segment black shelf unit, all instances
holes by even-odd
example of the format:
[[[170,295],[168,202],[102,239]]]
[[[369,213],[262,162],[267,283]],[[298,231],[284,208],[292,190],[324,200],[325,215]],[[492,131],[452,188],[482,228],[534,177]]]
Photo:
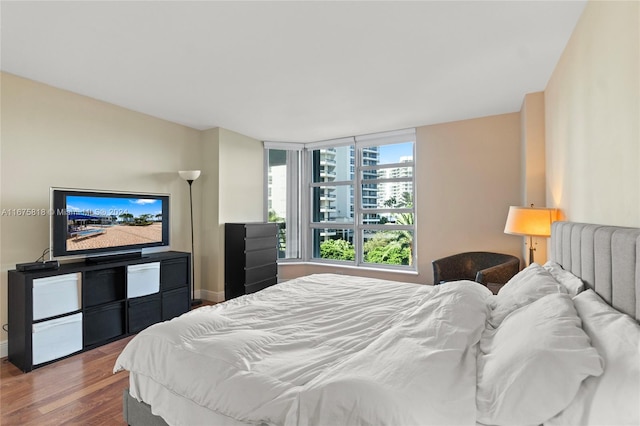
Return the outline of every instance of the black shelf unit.
[[[167,251],[155,253],[132,259],[125,259],[104,263],[77,262],[61,264],[57,270],[22,272],[14,270],[8,271],[8,360],[25,372],[77,353],[88,350],[136,333],[155,323],[181,315],[190,309],[190,254],[185,252]],[[34,280],[73,277],[74,273],[79,279],[81,296],[78,308],[42,318],[34,318]],[[78,350],[67,351],[51,360],[34,364],[34,329],[40,325],[74,319],[81,313],[81,335],[76,338],[82,342]],[[154,264],[159,263],[159,277],[158,290],[151,294],[127,298],[128,268],[134,265]],[[47,290],[55,292],[55,284]],[[56,303],[56,298],[52,297],[52,303]]]
[[[225,299],[228,300],[242,295],[256,292],[277,283],[278,235],[278,225],[274,223],[225,223]]]

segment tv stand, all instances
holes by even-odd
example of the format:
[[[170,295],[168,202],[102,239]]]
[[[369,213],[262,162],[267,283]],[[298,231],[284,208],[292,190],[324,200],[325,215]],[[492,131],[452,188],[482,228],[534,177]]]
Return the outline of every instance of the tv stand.
[[[8,270],[8,360],[25,372],[77,353],[89,350],[124,337],[132,335],[157,322],[168,320],[189,311],[191,298],[190,253],[168,251],[152,253],[133,259],[114,261],[111,257],[109,263],[89,263],[82,261],[62,264],[56,269],[25,271]]]
[[[124,253],[91,257],[87,257],[84,262],[88,265],[98,265],[108,263],[138,259],[142,258],[142,252],[127,252],[129,253]]]

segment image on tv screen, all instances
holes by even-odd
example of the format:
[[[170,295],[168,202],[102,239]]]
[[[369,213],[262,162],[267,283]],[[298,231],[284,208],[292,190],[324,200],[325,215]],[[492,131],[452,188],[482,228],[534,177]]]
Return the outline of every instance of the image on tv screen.
[[[85,196],[76,196],[68,195],[66,199],[67,229],[66,251],[85,250],[158,243],[162,243],[162,200],[154,198],[128,198]]]

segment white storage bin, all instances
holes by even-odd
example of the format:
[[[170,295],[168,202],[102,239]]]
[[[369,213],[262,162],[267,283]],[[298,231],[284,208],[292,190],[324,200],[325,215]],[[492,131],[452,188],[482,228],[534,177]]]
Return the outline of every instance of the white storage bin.
[[[81,350],[83,346],[83,332],[82,313],[78,313],[71,315],[39,323],[33,324],[32,343],[33,365],[36,365],[57,359]]]
[[[67,274],[35,279],[33,281],[33,320],[38,320],[80,310],[81,308],[81,273]]]
[[[127,266],[127,298],[133,298],[158,293],[160,285],[160,262],[155,262],[143,264]]]

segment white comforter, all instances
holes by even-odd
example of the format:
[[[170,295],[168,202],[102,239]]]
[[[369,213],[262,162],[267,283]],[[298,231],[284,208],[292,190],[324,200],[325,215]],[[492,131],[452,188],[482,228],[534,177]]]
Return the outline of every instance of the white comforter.
[[[330,274],[323,274],[300,278],[221,304],[198,309],[166,323],[157,324],[138,334],[127,346],[117,360],[114,371],[126,369],[146,378],[218,414],[244,422],[289,425],[386,424],[390,425],[475,424],[476,352],[489,310],[485,299],[492,293],[476,283],[462,281],[436,287]],[[166,418],[177,418],[171,407],[154,406],[154,412]]]

